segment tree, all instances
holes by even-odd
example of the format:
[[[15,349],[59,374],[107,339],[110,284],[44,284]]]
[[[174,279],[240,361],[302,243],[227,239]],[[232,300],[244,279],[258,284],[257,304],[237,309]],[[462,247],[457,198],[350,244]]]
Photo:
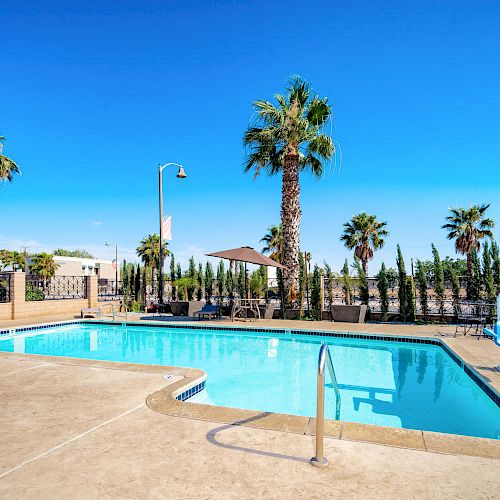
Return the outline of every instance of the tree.
[[[87,251],[83,249],[68,250],[60,248],[59,248],[55,250],[54,249],[53,254],[59,256],[63,256],[81,258],[89,258],[91,259],[95,257],[92,255]]]
[[[388,236],[388,232],[385,228],[387,223],[378,221],[375,215],[371,215],[364,212],[359,213],[361,214],[354,215],[350,221],[344,224],[344,231],[340,239],[348,249],[354,250],[354,256],[361,261],[363,271],[366,276],[368,274],[367,265],[374,255],[374,251],[383,247],[385,242],[384,237]]]
[[[188,298],[191,292],[191,290],[195,289],[197,285],[197,281],[196,277],[192,277],[186,274],[185,276],[179,278],[174,281],[174,285],[178,288],[183,292],[183,296]]]
[[[325,278],[327,282],[327,287],[326,285],[327,292],[328,306],[328,310],[331,312],[334,298],[334,274],[332,268],[325,260],[324,264],[325,274]]]
[[[486,216],[486,212],[491,205],[487,204],[481,205],[473,205],[468,209],[458,207],[456,208],[450,208],[451,215],[446,218],[448,222],[441,227],[448,230],[448,240],[455,240],[455,246],[456,252],[467,256],[467,298],[473,298],[472,282],[473,280],[473,252],[480,250],[481,240],[485,238],[493,239],[493,233],[494,221]]]
[[[220,297],[224,296],[226,288],[226,276],[224,267],[224,263],[221,259],[218,264],[217,273],[217,277],[218,293]]]
[[[368,281],[365,272],[361,263],[359,259],[355,257],[354,266],[357,273],[359,285],[358,286],[360,295],[360,299],[362,304],[369,305],[369,294]]]
[[[500,293],[500,252],[498,243],[496,241],[492,241],[491,246],[491,256],[493,271],[493,278],[495,285],[496,289],[495,293],[498,294]]]
[[[255,170],[256,177],[263,168],[270,175],[282,174],[282,188],[281,219],[283,238],[281,262],[285,267],[283,271],[284,290],[286,295],[292,297],[298,288],[299,271],[300,229],[301,212],[299,196],[300,192],[299,173],[304,170],[310,170],[316,177],[321,177],[323,170],[322,162],[331,158],[334,152],[333,140],[322,131],[332,115],[332,110],[326,98],[320,98],[312,92],[310,84],[297,76],[292,76],[285,95],[276,95],[277,105],[265,100],[254,101],[257,120],[254,126],[250,126],[244,134],[244,143],[247,147],[247,155],[245,161],[245,171]]]
[[[388,279],[387,276],[386,267],[384,263],[382,263],[381,268],[377,276],[377,286],[379,294],[380,303],[381,311],[381,321],[387,321],[387,317],[389,308]]]
[[[170,267],[170,275],[172,300],[175,301],[177,300],[177,290],[173,283],[176,279],[176,271],[175,258],[173,253],[171,254]]]
[[[483,278],[486,296],[489,302],[494,302],[496,295],[496,288],[494,280],[493,270],[492,266],[490,249],[487,241],[485,241],[483,248]]]
[[[4,270],[10,266],[14,270],[17,268],[23,270],[25,269],[25,256],[23,253],[16,251],[10,251],[6,249],[2,249],[0,252],[0,259],[2,270]]]
[[[305,296],[307,285],[307,278],[308,280],[306,265],[303,253],[299,251],[299,286],[298,291],[299,313],[299,317],[303,317],[304,313],[304,304]]]
[[[472,272],[472,278],[469,285],[470,291],[470,298],[475,301],[481,300],[482,284],[482,278],[481,265],[478,254],[477,250],[473,250],[471,254]]]
[[[404,260],[399,243],[397,246],[397,256],[398,280],[398,289],[399,309],[401,317],[403,322],[406,322],[408,316],[409,310],[409,305],[407,293],[408,290],[407,285],[407,278]]]
[[[407,276],[406,283],[407,307],[408,305],[407,313],[407,317],[410,322],[416,322],[416,309],[415,290],[415,286],[414,281],[412,276]]]
[[[197,287],[198,280],[197,277],[197,271],[193,255],[189,260],[188,269],[186,276],[191,279],[190,284],[187,289],[188,293],[187,300],[192,301],[194,297]]]
[[[12,182],[13,178],[12,174],[21,174],[20,170],[17,164],[11,159],[7,157],[2,154],[3,147],[3,143],[1,142],[5,140],[4,136],[0,136],[0,182],[5,181]]]
[[[313,271],[311,291],[311,297],[312,313],[313,317],[317,320],[322,320],[321,293],[321,280],[320,269],[316,263]]]
[[[265,246],[261,250],[263,254],[269,254],[270,258],[278,262],[281,262],[282,255],[283,237],[282,225],[277,225],[279,226],[274,225],[268,228],[268,231],[264,237],[260,241],[265,243]]]
[[[426,269],[425,264],[421,260],[417,259],[416,266],[416,284],[418,288],[419,294],[419,298],[420,306],[424,321],[428,320],[429,311],[428,304],[428,295],[427,291],[428,287],[428,282]]]
[[[211,263],[207,262],[206,261],[205,270],[205,279],[204,277],[205,285],[205,299],[208,303],[209,302],[212,296],[213,292],[213,286],[214,274],[213,269]]]
[[[246,288],[246,271],[243,263],[241,261],[239,265],[239,270],[237,278],[237,288],[240,298],[245,298],[247,297]]]
[[[263,296],[266,286],[266,272],[264,266],[260,266],[258,270],[251,272],[249,279],[249,287],[252,298],[259,298]]]
[[[137,264],[136,272],[135,273],[134,294],[134,299],[136,302],[140,302],[141,292],[141,269],[139,264]]]
[[[444,319],[445,299],[444,272],[441,260],[438,252],[434,244],[432,244],[433,264],[433,276],[434,290],[436,295],[436,299],[438,306],[439,313],[442,321]]]
[[[197,277],[197,301],[201,301],[204,295],[204,291],[205,283],[202,264],[200,262],[198,266]]]
[[[225,281],[226,285],[227,293],[230,299],[234,299],[235,286],[235,282],[234,278],[233,273],[230,268],[228,268],[226,274]]]
[[[348,261],[346,258],[344,264],[341,274],[341,279],[343,287],[344,296],[344,300],[346,305],[351,305],[351,301],[352,293],[354,286],[353,279],[350,274]]]
[[[149,235],[142,240],[136,250],[138,255],[141,259],[144,265],[150,267],[153,272],[153,276],[155,276],[156,272],[160,267],[160,240],[158,234],[154,233]],[[166,250],[165,255],[167,255],[170,253]]]
[[[30,273],[34,275],[38,276],[43,279],[45,286],[48,279],[54,277],[57,269],[60,267],[60,264],[56,263],[53,258],[53,254],[42,252],[32,257],[32,261],[30,267]]]
[[[460,301],[460,293],[461,289],[459,277],[455,268],[450,268],[450,275],[449,280],[451,284],[452,287],[453,305],[457,307]]]

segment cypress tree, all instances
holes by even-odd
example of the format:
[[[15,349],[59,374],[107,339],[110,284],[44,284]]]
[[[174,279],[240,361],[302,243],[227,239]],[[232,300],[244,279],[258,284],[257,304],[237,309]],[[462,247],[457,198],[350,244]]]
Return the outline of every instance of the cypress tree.
[[[450,280],[452,288],[453,304],[455,306],[457,306],[460,300],[460,289],[461,291],[460,280],[458,274],[455,268],[451,267],[450,270]]]
[[[427,322],[429,310],[428,309],[428,297],[427,290],[428,286],[427,275],[425,265],[421,260],[417,259],[417,264],[416,281],[418,289],[419,295],[419,299],[421,311],[425,322]]]
[[[299,289],[298,293],[299,311],[299,317],[303,317],[304,313],[304,304],[307,274],[306,271],[304,257],[302,252],[300,250],[299,255]]]
[[[342,270],[342,279],[344,296],[345,304],[347,305],[351,305],[352,289],[352,282],[349,269],[348,261],[346,258]]]
[[[328,309],[330,312],[333,304],[334,292],[334,278],[333,271],[330,265],[325,262],[324,263],[325,272],[325,276],[327,283],[327,291]]]
[[[135,282],[134,299],[137,303],[140,299],[141,287],[141,269],[139,264],[137,264],[137,267],[135,275]]]
[[[187,297],[185,297],[185,292],[184,287],[180,286],[178,287],[177,288],[177,294],[178,300],[187,300]],[[176,266],[175,279],[178,280],[182,278],[182,269],[180,263],[177,263]]]
[[[218,265],[217,272],[217,279],[218,293],[220,297],[224,296],[226,288],[226,278],[224,266],[224,261],[220,260]]]
[[[128,281],[127,294],[129,302],[135,299],[135,266],[132,264],[130,268],[129,279]]]
[[[445,301],[444,272],[442,262],[436,247],[432,243],[433,265],[433,272],[434,290],[436,295],[436,299],[441,320],[443,320],[444,316]]]
[[[313,317],[317,320],[321,320],[321,286],[320,271],[317,263],[314,267],[312,279],[311,298],[312,309]]]
[[[493,272],[491,258],[490,249],[487,241],[485,241],[483,249],[483,278],[486,296],[489,302],[494,302],[496,294],[495,293],[496,289]]]
[[[481,299],[481,284],[482,279],[481,274],[481,266],[477,251],[475,250],[471,253],[472,269],[472,277],[470,285],[470,295],[472,300],[477,301]]]
[[[387,321],[389,307],[388,280],[387,276],[386,267],[384,263],[382,263],[381,268],[377,276],[377,286],[379,294],[381,313],[382,314],[381,319],[383,321]]]
[[[407,319],[409,306],[408,305],[406,272],[404,260],[399,243],[397,246],[397,255],[398,281],[398,288],[399,310],[402,321],[405,323]]]
[[[212,266],[208,261],[205,266],[205,298],[207,302],[209,302],[213,294],[213,284],[214,274]]]
[[[225,282],[227,291],[227,294],[231,300],[234,298],[235,285],[234,281],[233,274],[230,268],[228,268],[226,274]]]
[[[204,284],[205,282],[204,277],[203,268],[201,263],[199,263],[197,273],[197,293],[196,291],[197,299],[198,301],[202,300],[205,291],[204,288]]]
[[[368,281],[360,260],[356,258],[355,261],[355,267],[357,272],[359,283],[359,289],[360,299],[361,303],[368,306],[369,302],[369,294]]]
[[[173,286],[173,283],[176,279],[176,273],[175,258],[173,253],[171,254],[170,267],[170,275],[172,300],[175,301],[177,300],[177,290],[175,286]]]
[[[246,277],[244,265],[241,261],[239,265],[239,270],[237,278],[237,288],[240,298],[245,298],[247,297],[246,290]]]
[[[280,299],[280,319],[285,319],[285,313],[287,306],[287,295],[285,292],[283,276],[282,269],[278,267],[277,271],[278,291]]]
[[[496,289],[494,293],[499,294],[500,292],[500,252],[498,243],[496,241],[492,241],[491,246],[491,256],[493,271],[493,278]]]
[[[412,276],[407,276],[407,280],[406,284],[407,292],[406,291],[407,299],[407,307],[408,305],[407,313],[408,311],[407,317],[410,322],[416,322],[416,309],[415,290],[415,286],[414,281]]]

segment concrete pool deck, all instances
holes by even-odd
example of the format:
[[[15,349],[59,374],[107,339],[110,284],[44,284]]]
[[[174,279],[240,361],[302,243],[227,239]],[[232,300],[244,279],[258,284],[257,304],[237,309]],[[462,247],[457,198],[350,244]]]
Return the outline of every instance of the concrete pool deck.
[[[405,448],[365,442],[378,441],[387,444],[401,430],[343,423],[343,439],[326,437],[325,450],[331,464],[327,470],[314,469],[307,462],[314,453],[312,421],[306,418],[303,427],[283,416],[251,412],[255,418],[247,423],[243,410],[237,410],[239,418],[219,416],[211,421],[208,414],[192,418],[155,412],[144,403],[161,393],[171,394],[177,388],[200,377],[201,371],[53,357],[0,353],[0,422],[3,432],[0,444],[0,497],[5,498],[233,498],[275,498],[336,496],[380,498],[417,497],[462,498],[493,498],[500,487],[500,460],[500,442],[468,438],[479,456],[465,456],[450,435],[428,433],[434,440],[423,440],[424,446],[408,442]],[[492,388],[499,385],[498,352],[490,341],[465,337],[452,338],[454,327],[391,325],[349,325],[292,321],[293,328],[412,335],[440,337],[479,372],[490,379]],[[284,322],[228,323],[234,326],[288,327]],[[204,406],[177,402],[183,408]],[[168,381],[163,378],[167,372],[175,375]],[[335,427],[326,433],[335,436]]]

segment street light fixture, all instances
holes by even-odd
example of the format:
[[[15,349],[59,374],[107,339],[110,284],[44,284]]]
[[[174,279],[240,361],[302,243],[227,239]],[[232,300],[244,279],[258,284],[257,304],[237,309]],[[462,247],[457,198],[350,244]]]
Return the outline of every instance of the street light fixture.
[[[160,241],[159,256],[160,260],[159,271],[159,289],[158,293],[159,297],[159,303],[162,304],[163,302],[164,280],[164,262],[163,239],[163,204],[162,181],[162,171],[167,167],[172,165],[178,167],[178,172],[176,176],[177,178],[182,179],[186,178],[187,176],[182,165],[175,163],[171,162],[164,165],[159,165],[159,171],[158,169],[159,179],[159,212],[160,234]]]

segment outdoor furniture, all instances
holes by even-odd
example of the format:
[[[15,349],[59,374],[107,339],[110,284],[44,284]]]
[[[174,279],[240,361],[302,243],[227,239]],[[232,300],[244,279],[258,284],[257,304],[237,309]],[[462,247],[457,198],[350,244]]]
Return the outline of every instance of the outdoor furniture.
[[[462,326],[464,336],[473,329],[475,329],[475,335],[479,336],[484,335],[484,328],[491,317],[493,310],[493,305],[488,303],[463,301],[455,305],[455,311],[457,318],[455,337],[461,325]]]
[[[81,311],[81,318],[90,317],[96,317],[100,318],[101,316],[101,310],[98,306],[93,308],[82,308]]]
[[[201,310],[197,311],[194,312],[194,317],[198,316],[198,319],[201,320],[202,318],[211,319],[218,316],[219,314],[219,309],[217,305],[209,304],[205,304]]]
[[[156,307],[156,311],[153,312],[159,316],[160,316],[163,314],[172,314],[172,310],[170,304],[157,304]]]
[[[247,313],[250,311],[253,315],[252,319],[254,320],[260,319],[259,303],[261,299],[247,299],[235,298],[232,306],[231,315],[231,321],[232,321],[239,316],[248,319]]]

